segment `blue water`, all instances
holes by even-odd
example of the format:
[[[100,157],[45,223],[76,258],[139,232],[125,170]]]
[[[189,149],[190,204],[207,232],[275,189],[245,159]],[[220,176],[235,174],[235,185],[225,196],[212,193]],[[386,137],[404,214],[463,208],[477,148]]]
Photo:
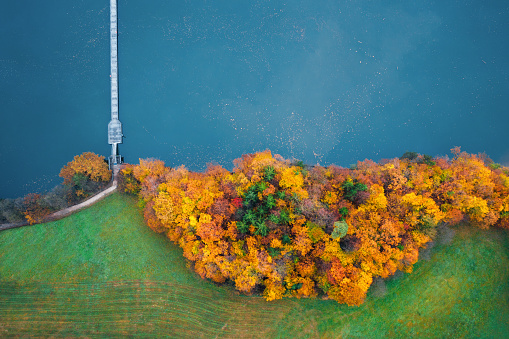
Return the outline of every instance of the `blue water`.
[[[119,0],[119,111],[126,138],[119,150],[127,162],[137,162],[138,158],[157,157],[172,166],[183,164],[193,170],[203,170],[209,161],[232,168],[232,160],[246,153],[268,149],[287,158],[297,158],[309,163],[348,165],[359,160],[398,157],[407,150],[443,156],[455,145],[471,153],[485,152],[497,162],[509,164],[507,133],[509,126],[509,4],[505,1],[440,1],[423,3],[419,1],[251,1],[175,1],[153,0],[148,2]],[[59,183],[58,170],[76,155],[88,150],[108,156],[107,125],[109,117],[109,1],[75,1],[51,0],[46,2],[4,1],[0,9],[0,197],[17,197],[29,192],[46,190]]]

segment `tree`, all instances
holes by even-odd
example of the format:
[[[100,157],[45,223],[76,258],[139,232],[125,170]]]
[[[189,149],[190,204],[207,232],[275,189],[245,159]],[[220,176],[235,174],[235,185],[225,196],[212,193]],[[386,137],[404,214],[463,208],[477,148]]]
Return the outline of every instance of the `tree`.
[[[74,184],[73,180],[77,174],[82,175],[88,179],[97,182],[108,182],[111,178],[111,172],[103,156],[99,156],[91,152],[85,152],[80,155],[75,156],[74,159],[61,169],[59,176],[64,178],[64,184]]]
[[[345,236],[347,234],[348,228],[348,224],[343,220],[342,220],[334,223],[334,229],[331,235],[332,238],[335,239],[341,238]]]
[[[367,191],[367,186],[364,184],[357,181],[359,180],[353,179],[355,180],[347,179],[342,183],[341,187],[343,191],[343,197],[347,200],[351,202],[354,202],[358,192]]]
[[[420,155],[416,152],[412,152],[408,151],[404,153],[400,158],[402,160],[406,159],[411,161],[417,158]]]
[[[24,209],[24,214],[26,219],[31,225],[42,222],[45,217],[51,213],[51,209],[46,205],[39,194],[31,193],[26,195],[23,201]]]
[[[136,178],[134,174],[134,166],[130,164],[123,164],[119,172],[118,179],[118,186],[120,191],[129,194],[138,194],[141,189],[141,184]]]

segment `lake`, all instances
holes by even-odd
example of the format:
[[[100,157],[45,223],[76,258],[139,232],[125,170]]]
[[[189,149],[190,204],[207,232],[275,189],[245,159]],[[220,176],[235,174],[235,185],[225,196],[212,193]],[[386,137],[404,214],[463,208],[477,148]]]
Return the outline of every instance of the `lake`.
[[[120,1],[118,5],[119,33],[119,115],[124,127],[125,143],[118,147],[126,162],[137,163],[139,158],[156,157],[173,166],[184,165],[193,170],[202,170],[212,161],[232,169],[232,160],[244,154],[268,149],[287,158],[295,158],[311,164],[348,166],[358,160],[398,157],[407,151],[446,156],[455,145],[470,153],[486,152],[494,161],[509,165],[509,146],[507,142],[509,123],[509,4],[505,1],[430,2],[406,1],[248,1]],[[21,0],[3,2],[0,7],[0,197],[12,198],[46,190],[59,183],[58,172],[75,155],[88,150],[108,157],[107,126],[110,119],[109,18],[109,1],[74,1],[52,0],[41,2]]]

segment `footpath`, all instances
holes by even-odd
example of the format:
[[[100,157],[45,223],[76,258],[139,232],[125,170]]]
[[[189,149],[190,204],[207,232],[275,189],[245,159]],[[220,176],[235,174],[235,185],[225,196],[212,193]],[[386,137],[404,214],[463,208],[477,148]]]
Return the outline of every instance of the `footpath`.
[[[47,222],[58,220],[68,216],[78,211],[88,207],[110,195],[117,190],[118,184],[117,180],[117,176],[119,168],[114,166],[113,173],[113,180],[110,186],[95,195],[84,201],[78,204],[53,213],[45,217],[42,223]],[[20,222],[14,223],[0,224],[0,231],[14,228],[26,226],[31,226],[26,222]]]

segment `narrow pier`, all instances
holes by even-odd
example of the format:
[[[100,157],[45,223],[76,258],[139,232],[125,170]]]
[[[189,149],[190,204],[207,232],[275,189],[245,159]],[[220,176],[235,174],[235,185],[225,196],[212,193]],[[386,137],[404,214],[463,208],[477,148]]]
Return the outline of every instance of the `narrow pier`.
[[[110,61],[111,75],[110,73],[111,81],[111,120],[108,125],[108,142],[112,147],[111,153],[109,160],[110,167],[122,163],[122,158],[118,153],[118,144],[122,143],[123,134],[122,131],[122,125],[119,119],[118,80],[118,44],[117,37],[118,39],[117,24],[117,0],[110,0]]]

